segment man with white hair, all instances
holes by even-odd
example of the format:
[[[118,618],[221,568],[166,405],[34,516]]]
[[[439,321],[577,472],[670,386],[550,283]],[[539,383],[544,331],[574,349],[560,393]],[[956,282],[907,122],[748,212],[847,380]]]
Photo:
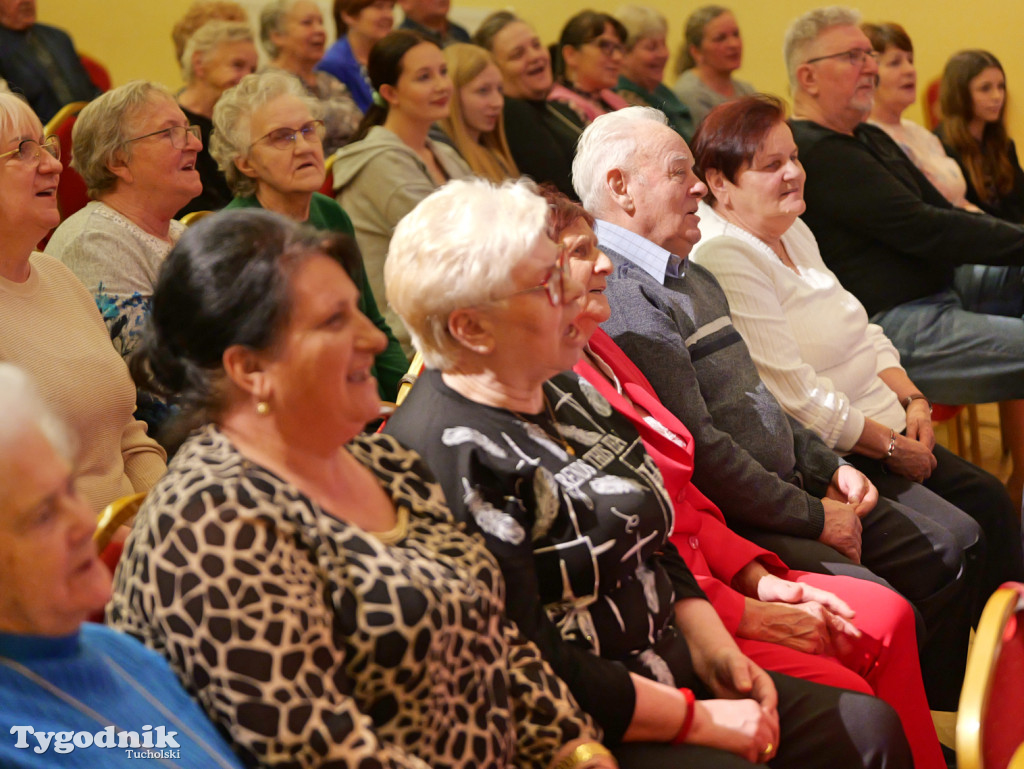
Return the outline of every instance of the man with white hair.
[[[613,314],[603,327],[646,375],[664,404],[689,428],[697,445],[693,483],[720,507],[732,526],[747,537],[778,553],[790,567],[865,578],[893,585],[922,613],[927,630],[922,662],[932,707],[956,706],[966,655],[972,605],[977,596],[976,564],[981,536],[977,523],[941,498],[926,514],[878,497],[876,489],[861,473],[838,458],[815,434],[788,418],[759,377],[746,346],[731,322],[726,297],[709,271],[685,259],[700,236],[695,211],[707,189],[694,174],[692,156],[681,137],[665,125],[664,115],[653,109],[635,107],[598,117],[581,136],[573,168],[573,182],[583,204],[598,220],[595,229],[602,249],[616,265],[606,288]]]
[[[999,265],[1024,264],[1024,227],[956,208],[942,196],[884,131],[866,123],[876,86],[878,67],[871,43],[858,26],[859,14],[844,7],[827,7],[808,12],[793,22],[786,34],[784,51],[794,102],[792,129],[807,176],[804,194],[807,208],[803,218],[813,231],[826,264],[860,301],[901,353],[901,364],[928,399],[953,404],[1004,401],[1002,416],[1017,469],[1024,467],[1024,399],[1024,319],[968,311],[954,288],[954,269],[961,264]],[[1019,281],[1000,290],[1011,306],[1024,304],[1024,288]],[[1014,478],[1017,495],[1024,478]]]

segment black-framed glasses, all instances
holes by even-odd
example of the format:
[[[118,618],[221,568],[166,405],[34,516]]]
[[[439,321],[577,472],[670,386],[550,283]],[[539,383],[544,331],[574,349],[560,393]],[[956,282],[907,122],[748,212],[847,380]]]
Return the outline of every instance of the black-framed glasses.
[[[56,159],[60,160],[61,148],[58,136],[48,136],[41,142],[31,139],[26,139],[20,142],[16,148],[0,155],[0,159],[14,157],[21,162],[26,163],[38,164],[42,152],[45,151]]]
[[[625,52],[625,47],[623,44],[610,40],[602,38],[591,40],[590,43],[598,47],[603,55],[608,56],[612,56],[617,53],[624,54]]]
[[[858,48],[848,50],[838,53],[817,57],[805,61],[805,65],[825,60],[836,58],[847,58],[850,64],[855,67],[862,67],[869,57],[877,63],[880,56],[879,53],[873,50]]]
[[[297,128],[282,127],[269,132],[250,144],[250,148],[256,144],[265,141],[275,149],[288,150],[295,146],[299,135],[308,143],[322,143],[326,130],[323,120],[312,120]]]
[[[551,271],[545,279],[538,285],[511,293],[509,297],[533,292],[544,289],[550,303],[554,308],[560,306],[566,293],[565,286],[570,277],[569,262],[566,257],[567,251],[564,244],[558,243],[556,261]]]
[[[123,144],[127,144],[163,134],[167,135],[173,148],[178,149],[183,149],[187,147],[189,134],[202,144],[201,133],[201,128],[197,125],[189,125],[187,126],[175,125],[163,129],[129,139],[125,140]]]

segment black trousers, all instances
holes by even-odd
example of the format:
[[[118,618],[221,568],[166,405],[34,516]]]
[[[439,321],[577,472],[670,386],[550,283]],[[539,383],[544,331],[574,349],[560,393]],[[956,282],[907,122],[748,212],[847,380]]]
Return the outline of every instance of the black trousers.
[[[898,717],[889,705],[876,698],[859,693],[812,683],[780,674],[769,672],[778,692],[781,734],[778,752],[769,765],[776,769],[872,769],[913,767],[911,753]],[[754,765],[733,754],[720,750],[697,746],[648,743],[624,743],[611,748],[622,769],[670,769],[675,766],[690,769],[751,769]],[[698,697],[703,698],[711,695],[698,689]]]
[[[923,633],[919,624],[922,672],[930,706],[936,710],[956,711],[965,669],[970,629],[981,594],[981,573],[985,555],[985,538],[978,524],[958,508],[918,484],[915,489],[905,489],[900,495],[914,502],[913,506],[881,496],[876,508],[862,518],[862,564],[856,564],[819,541],[751,529],[742,529],[739,533],[780,556],[792,568],[827,574],[838,574],[867,579],[897,590],[914,606],[923,622]]]

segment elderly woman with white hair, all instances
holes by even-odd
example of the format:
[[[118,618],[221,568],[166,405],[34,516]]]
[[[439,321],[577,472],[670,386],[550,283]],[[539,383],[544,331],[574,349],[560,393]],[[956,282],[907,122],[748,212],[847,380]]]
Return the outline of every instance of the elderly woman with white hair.
[[[238,769],[242,765],[202,711],[185,691],[165,660],[133,639],[104,626],[86,622],[88,616],[102,609],[110,594],[110,574],[98,557],[92,538],[96,515],[78,490],[73,444],[77,442],[43,401],[26,372],[9,363],[0,363],[0,734],[0,765],[14,769],[77,766],[132,767],[147,751],[141,741],[180,767]],[[135,732],[134,739],[125,736],[125,749],[119,749],[116,732]]]
[[[284,215],[298,222],[307,222],[319,229],[353,235],[352,221],[335,200],[319,193],[325,177],[323,138],[322,104],[306,93],[297,80],[282,72],[268,71],[245,77],[239,85],[227,91],[214,110],[215,131],[211,150],[236,196],[226,208],[264,208]],[[376,358],[375,370],[382,398],[394,401],[400,380],[408,366],[408,360],[378,307],[365,270],[361,269],[359,277],[359,308],[387,337],[388,345]]]
[[[650,106],[658,109],[666,115],[670,126],[688,141],[692,138],[696,125],[688,107],[663,83],[664,71],[670,55],[666,41],[668,27],[666,19],[660,12],[646,6],[628,5],[619,9],[615,15],[626,31],[625,50],[621,73],[614,91],[632,106]]]
[[[314,0],[273,0],[263,8],[260,17],[260,36],[263,47],[270,59],[269,69],[281,70],[297,78],[308,92],[322,103],[325,132],[323,142],[326,153],[331,154],[350,141],[358,128],[362,113],[345,84],[327,71],[314,69],[325,54],[326,33],[320,8]]]
[[[109,330],[109,336],[122,357],[128,358],[136,347],[148,314],[152,288],[161,264],[184,228],[174,218],[179,210],[203,190],[196,164],[202,146],[199,127],[190,124],[170,93],[163,85],[137,80],[103,94],[82,110],[73,130],[73,168],[82,176],[92,201],[61,223],[46,246],[46,252],[62,261],[92,293]],[[140,414],[154,430],[168,416],[162,404],[149,398],[139,402]]]
[[[72,429],[77,441],[77,488],[94,514],[120,496],[147,490],[165,471],[163,450],[147,435],[145,425],[133,418],[136,396],[127,368],[114,349],[90,294],[64,265],[49,256],[35,251],[35,246],[59,220],[55,191],[61,169],[59,144],[54,136],[44,139],[40,122],[25,102],[11,94],[0,94],[0,360],[18,364],[33,376],[48,407]]]
[[[911,759],[899,722],[888,706],[871,697],[765,672],[740,651],[669,539],[674,521],[673,503],[635,428],[589,384],[567,370],[578,361],[586,340],[578,325],[585,288],[569,271],[565,250],[550,240],[548,206],[526,182],[503,184],[454,180],[424,200],[396,227],[386,268],[389,301],[403,317],[428,367],[385,429],[423,456],[441,484],[455,517],[481,534],[502,568],[508,588],[507,611],[605,731],[605,741],[624,767],[746,767],[769,760],[774,767],[911,766]]]
[[[214,106],[225,90],[238,84],[242,77],[255,71],[258,63],[258,55],[251,30],[246,23],[221,20],[212,20],[203,25],[188,39],[181,61],[182,73],[186,86],[177,96],[177,101],[189,122],[200,127],[204,147],[198,154],[196,166],[203,184],[203,191],[177,213],[179,217],[193,211],[220,210],[231,200],[232,194],[209,149],[213,125],[212,118]]]

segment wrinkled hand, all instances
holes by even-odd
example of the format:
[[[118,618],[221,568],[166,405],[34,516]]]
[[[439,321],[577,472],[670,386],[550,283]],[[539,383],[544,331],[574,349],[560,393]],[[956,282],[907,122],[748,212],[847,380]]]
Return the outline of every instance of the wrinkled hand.
[[[773,683],[768,675],[734,645],[720,648],[709,660],[702,676],[704,682],[717,697],[729,699],[750,698],[757,701],[763,710],[774,717],[777,726],[777,693]]]
[[[874,509],[878,499],[878,490],[870,480],[862,473],[851,465],[840,465],[833,476],[825,496],[831,499],[852,505],[857,515],[862,516]]]
[[[921,443],[898,434],[895,451],[892,456],[885,461],[885,466],[892,472],[898,474],[915,482],[920,483],[928,478],[937,465],[937,461],[931,449]]]
[[[832,612],[846,619],[852,619],[855,615],[855,611],[844,601],[833,593],[815,586],[787,580],[769,573],[758,582],[757,591],[757,596],[761,601],[786,603],[795,604],[805,602],[817,602]],[[859,631],[855,631],[856,637],[860,635]]]
[[[768,602],[747,599],[744,612],[737,630],[739,636],[782,645],[805,653],[829,655],[840,657],[852,651],[851,638],[860,637],[860,631],[847,620],[814,600],[792,604]]]
[[[713,699],[694,702],[694,719],[685,743],[713,747],[739,755],[751,763],[764,762],[771,759],[778,750],[779,740],[778,719],[765,712],[757,701],[750,699]],[[771,750],[764,751],[770,744]]]
[[[907,426],[906,431],[906,437],[925,446],[929,451],[933,450],[936,442],[930,408],[925,400],[915,399],[911,403],[906,413]]]
[[[819,537],[820,541],[832,547],[855,563],[860,563],[862,544],[861,536],[862,526],[860,519],[854,507],[827,497],[821,500],[824,506],[825,518],[824,529]]]

